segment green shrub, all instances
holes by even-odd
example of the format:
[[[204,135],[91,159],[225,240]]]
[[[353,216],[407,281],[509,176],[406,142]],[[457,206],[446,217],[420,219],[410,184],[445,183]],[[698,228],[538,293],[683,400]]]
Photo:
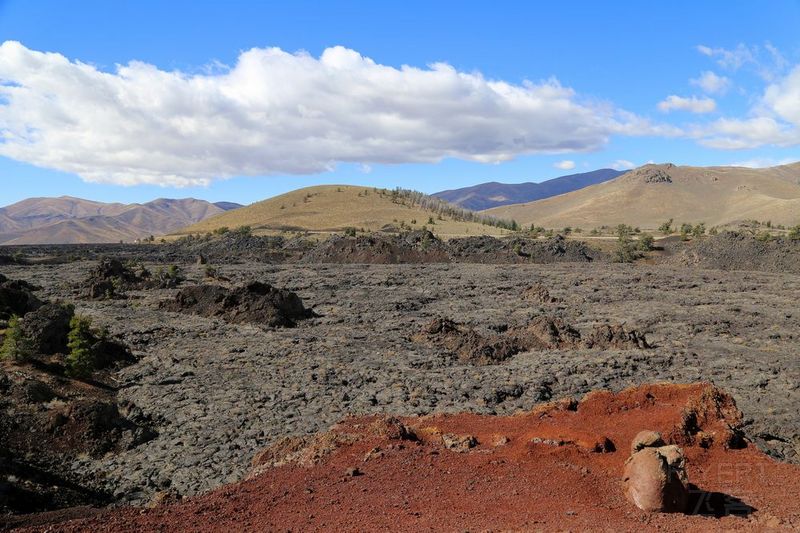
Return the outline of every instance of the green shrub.
[[[84,317],[80,315],[74,315],[70,321],[70,330],[68,334],[68,343],[69,353],[66,359],[66,372],[68,376],[75,378],[85,378],[90,376],[95,369],[95,362],[94,355],[91,348],[96,340],[91,329],[91,321],[88,317]]]
[[[632,228],[624,224],[618,225],[616,230],[618,238],[616,248],[613,255],[613,261],[621,263],[631,263],[640,256],[636,251],[633,242],[631,238]]]
[[[219,235],[223,235],[229,232],[230,231],[229,227],[225,226],[221,226],[223,227],[216,228],[213,232],[214,234]]]
[[[704,235],[706,231],[705,223],[701,222],[694,226],[692,230],[692,234],[694,237],[698,237],[698,238]]]
[[[638,249],[641,251],[649,251],[653,250],[654,246],[654,237],[647,233],[642,233],[639,238],[638,243]]]
[[[18,315],[12,315],[8,323],[3,344],[0,350],[0,359],[11,359],[21,361],[29,358],[32,354],[32,343],[26,336],[22,330],[20,322],[21,320]]]
[[[672,233],[672,228],[673,220],[672,218],[667,221],[661,224],[658,229],[664,235],[668,235]]]
[[[355,227],[346,227],[344,230],[344,235],[350,237],[355,237],[357,231]]]
[[[788,236],[789,240],[800,240],[800,224],[797,225],[789,229]]]
[[[768,242],[772,240],[773,238],[771,234],[767,231],[761,231],[756,235],[756,239],[763,242]]]
[[[251,226],[247,225],[243,225],[238,227],[235,231],[240,235],[245,236],[249,236],[252,234],[252,230]]]

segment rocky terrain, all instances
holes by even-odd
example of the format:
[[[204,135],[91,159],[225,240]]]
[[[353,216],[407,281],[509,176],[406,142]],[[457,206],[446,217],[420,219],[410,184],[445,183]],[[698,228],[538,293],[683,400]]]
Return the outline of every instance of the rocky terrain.
[[[53,310],[51,302],[67,303],[129,349],[130,360],[98,375],[88,387],[59,374],[59,349],[42,347],[44,368],[4,363],[3,408],[18,417],[17,428],[34,420],[42,433],[16,456],[29,458],[42,445],[50,453],[38,468],[79,488],[64,499],[45,498],[30,511],[80,504],[151,503],[200,494],[246,477],[255,454],[282,439],[326,430],[345,417],[390,413],[401,417],[462,412],[507,416],[547,402],[600,390],[617,390],[645,383],[710,381],[734,395],[744,415],[739,428],[749,443],[780,461],[800,464],[800,381],[797,303],[800,277],[779,272],[705,270],[683,265],[674,250],[658,263],[614,264],[579,242],[562,239],[503,241],[486,237],[443,241],[419,233],[370,241],[357,238],[318,243],[246,236],[188,240],[164,246],[78,247],[65,256],[59,248],[29,248],[2,265],[0,321],[16,314]],[[66,420],[86,399],[112,406],[100,419],[98,439],[88,449],[57,438],[50,419]],[[685,250],[713,249],[732,237],[720,235]],[[41,496],[47,483],[38,478],[25,485]],[[424,263],[417,254],[435,254],[442,262]],[[108,251],[117,251],[121,261],[97,258]],[[346,264],[368,256],[374,250],[373,263]],[[278,256],[258,256],[261,249],[278,250]],[[223,250],[238,261],[222,263]]]
[[[148,509],[118,509],[71,521],[65,516],[40,516],[31,529],[53,531],[110,531],[175,530],[207,531],[299,529],[305,531],[339,530],[402,531],[437,530],[595,530],[607,527],[617,531],[745,531],[788,530],[800,527],[800,466],[778,463],[737,439],[742,418],[731,396],[707,384],[642,386],[617,393],[593,392],[582,399],[553,402],[513,416],[465,414],[399,417],[375,416],[350,418],[317,435],[282,439],[256,456],[246,480],[199,497],[182,501],[166,500]],[[665,484],[657,480],[661,462],[673,472]],[[635,509],[633,502],[646,509],[674,511],[650,514]]]

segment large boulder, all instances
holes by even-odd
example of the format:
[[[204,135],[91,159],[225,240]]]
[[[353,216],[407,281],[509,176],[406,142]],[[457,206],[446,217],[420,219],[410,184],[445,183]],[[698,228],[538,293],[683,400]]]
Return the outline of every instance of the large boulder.
[[[26,314],[20,322],[20,327],[25,338],[29,340],[33,353],[49,355],[59,353],[67,353],[67,338],[70,328],[70,320],[75,312],[71,306],[52,303],[47,303],[37,309]]]
[[[11,316],[16,315],[21,316],[40,307],[42,303],[33,293],[34,287],[24,281],[18,280],[11,280],[0,274],[0,320],[8,320]]]
[[[632,444],[633,453],[625,463],[623,479],[626,497],[640,509],[647,512],[686,512],[689,500],[689,483],[685,468],[685,460],[683,450],[675,445],[664,445],[659,434],[654,432],[642,432],[637,435]]]
[[[305,308],[301,299],[296,293],[260,282],[252,282],[246,285],[230,289],[219,285],[204,284],[188,287],[180,291],[173,300],[162,303],[161,307],[166,310],[190,313],[207,317],[218,317],[233,323],[250,322],[272,327],[292,327],[296,325],[296,321],[313,317],[313,311]]]

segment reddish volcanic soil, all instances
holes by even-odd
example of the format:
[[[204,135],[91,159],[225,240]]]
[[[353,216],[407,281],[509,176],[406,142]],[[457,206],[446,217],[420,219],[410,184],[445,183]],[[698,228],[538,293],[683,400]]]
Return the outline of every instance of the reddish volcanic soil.
[[[46,516],[28,517],[49,531],[108,531],[357,530],[627,530],[658,529],[666,531],[800,529],[800,467],[774,461],[751,446],[738,450],[735,431],[742,419],[730,398],[708,384],[643,386],[618,393],[598,392],[587,395],[580,403],[558,402],[529,412],[507,417],[466,414],[388,419],[369,417],[348,419],[324,435],[284,440],[259,455],[251,478],[200,497],[148,509],[124,508],[103,512],[82,519],[46,525]],[[623,495],[620,476],[634,436],[643,429],[652,429],[685,448],[690,483],[695,485],[690,514],[647,514],[636,509]]]

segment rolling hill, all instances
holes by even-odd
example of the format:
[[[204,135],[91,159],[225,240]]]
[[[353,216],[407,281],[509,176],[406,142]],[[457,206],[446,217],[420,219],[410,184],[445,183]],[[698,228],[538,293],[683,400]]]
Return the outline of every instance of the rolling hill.
[[[224,208],[202,200],[190,199],[159,199],[143,204],[102,203],[73,197],[64,196],[56,198],[30,198],[0,209],[0,244],[100,243],[105,242],[131,241],[151,235],[162,235],[211,216],[225,212]]]
[[[621,223],[653,229],[672,217],[676,223],[688,222],[692,223],[703,222],[710,226],[733,224],[746,220],[771,221],[775,224],[793,225],[800,223],[800,162],[795,164],[759,169],[736,167],[693,167],[668,164],[643,166],[610,181],[542,200],[490,209],[482,212],[498,217],[512,218],[524,226],[531,224],[554,228],[569,226],[587,229],[604,225],[613,226]]]
[[[380,191],[368,187],[327,185],[300,189],[207,219],[175,232],[176,235],[204,233],[223,227],[233,228],[248,225],[258,234],[278,233],[284,231],[306,231],[320,233],[340,232],[349,227],[374,231],[398,227],[402,223],[415,229],[427,224],[436,234],[444,237],[466,235],[499,235],[507,232],[503,229],[475,222],[468,222],[449,215],[444,215],[440,221],[435,210],[411,204],[408,198],[393,198],[391,191]],[[429,201],[445,205],[443,201],[428,197]],[[434,226],[429,224],[430,217],[434,219]]]
[[[495,182],[490,182],[468,187],[438,192],[433,195],[451,203],[472,210],[483,210],[500,206],[534,201],[573,191],[588,186],[604,182],[620,176],[624,172],[611,169],[600,169],[590,172],[574,174],[552,179],[538,183],[529,182],[516,184],[507,184]]]

